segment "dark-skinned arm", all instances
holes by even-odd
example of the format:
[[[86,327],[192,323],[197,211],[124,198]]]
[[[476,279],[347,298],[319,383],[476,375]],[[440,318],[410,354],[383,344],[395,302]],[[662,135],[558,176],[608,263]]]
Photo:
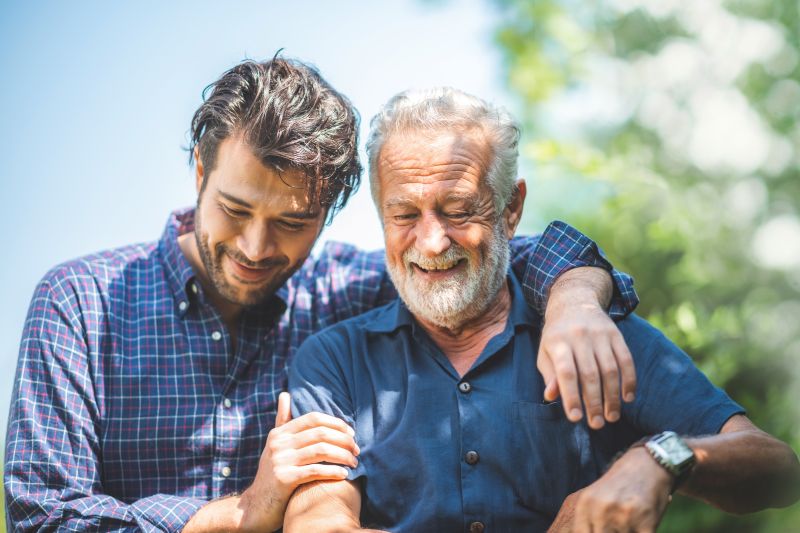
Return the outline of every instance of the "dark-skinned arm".
[[[735,415],[726,422],[718,435],[684,439],[694,451],[698,461],[689,477],[681,487],[680,492],[708,503],[727,512],[738,514],[753,512],[772,507],[789,506],[800,498],[800,465],[796,455],[789,446],[759,429],[743,415]],[[651,532],[657,527],[667,507],[673,480],[672,476],[653,459],[644,447],[639,446],[629,450],[597,481],[566,499],[550,531],[571,531],[580,532],[612,530]]]

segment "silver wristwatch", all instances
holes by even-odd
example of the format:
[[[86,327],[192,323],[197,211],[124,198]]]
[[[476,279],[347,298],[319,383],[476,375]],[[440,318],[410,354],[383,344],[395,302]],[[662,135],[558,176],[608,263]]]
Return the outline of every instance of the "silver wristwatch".
[[[666,431],[650,438],[644,445],[655,461],[673,475],[673,480],[672,492],[674,492],[683,481],[687,478],[696,462],[694,451],[674,432],[670,431]]]

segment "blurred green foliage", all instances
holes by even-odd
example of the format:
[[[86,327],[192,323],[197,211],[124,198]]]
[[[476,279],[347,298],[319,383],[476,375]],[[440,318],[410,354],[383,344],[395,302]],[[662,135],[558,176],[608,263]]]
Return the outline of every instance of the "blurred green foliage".
[[[495,38],[503,54],[509,88],[520,98],[517,112],[525,124],[522,153],[529,186],[529,224],[563,217],[600,243],[616,266],[633,274],[641,301],[638,311],[687,351],[706,374],[746,408],[754,423],[800,450],[800,268],[797,212],[800,190],[800,4],[795,0],[742,0],[728,3],[654,0],[628,0],[585,2],[565,0],[494,0],[503,15]],[[800,505],[737,518],[680,496],[670,506],[659,531],[800,531]]]

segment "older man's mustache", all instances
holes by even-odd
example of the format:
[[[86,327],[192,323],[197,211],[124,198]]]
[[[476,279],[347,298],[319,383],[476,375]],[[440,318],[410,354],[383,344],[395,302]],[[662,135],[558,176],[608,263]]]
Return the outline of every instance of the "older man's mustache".
[[[406,250],[403,255],[403,260],[408,269],[413,264],[424,270],[445,270],[455,267],[461,260],[468,260],[469,256],[464,248],[454,242],[445,252],[433,257],[422,255],[416,248],[412,247]]]

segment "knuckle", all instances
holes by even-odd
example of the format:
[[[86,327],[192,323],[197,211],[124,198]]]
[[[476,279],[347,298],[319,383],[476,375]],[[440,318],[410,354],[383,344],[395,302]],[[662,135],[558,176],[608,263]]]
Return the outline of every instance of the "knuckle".
[[[290,484],[294,481],[294,476],[289,468],[285,467],[276,467],[273,472],[275,479],[280,483],[285,485]]]
[[[585,325],[581,324],[577,324],[569,327],[569,336],[576,338],[583,338],[589,334],[589,330]]]
[[[604,368],[602,371],[602,375],[605,381],[609,383],[609,385],[616,385],[615,381],[618,377],[617,369],[613,368]]]
[[[582,369],[580,372],[580,377],[583,384],[589,386],[593,386],[599,384],[599,377],[597,372],[590,369]]]
[[[577,376],[576,372],[572,366],[566,366],[562,365],[556,369],[557,375],[559,375],[562,379],[570,381],[576,381]]]
[[[282,446],[280,440],[282,439],[274,438],[271,434],[267,441],[267,445],[266,446],[270,453],[274,455],[276,453],[281,450]]]

